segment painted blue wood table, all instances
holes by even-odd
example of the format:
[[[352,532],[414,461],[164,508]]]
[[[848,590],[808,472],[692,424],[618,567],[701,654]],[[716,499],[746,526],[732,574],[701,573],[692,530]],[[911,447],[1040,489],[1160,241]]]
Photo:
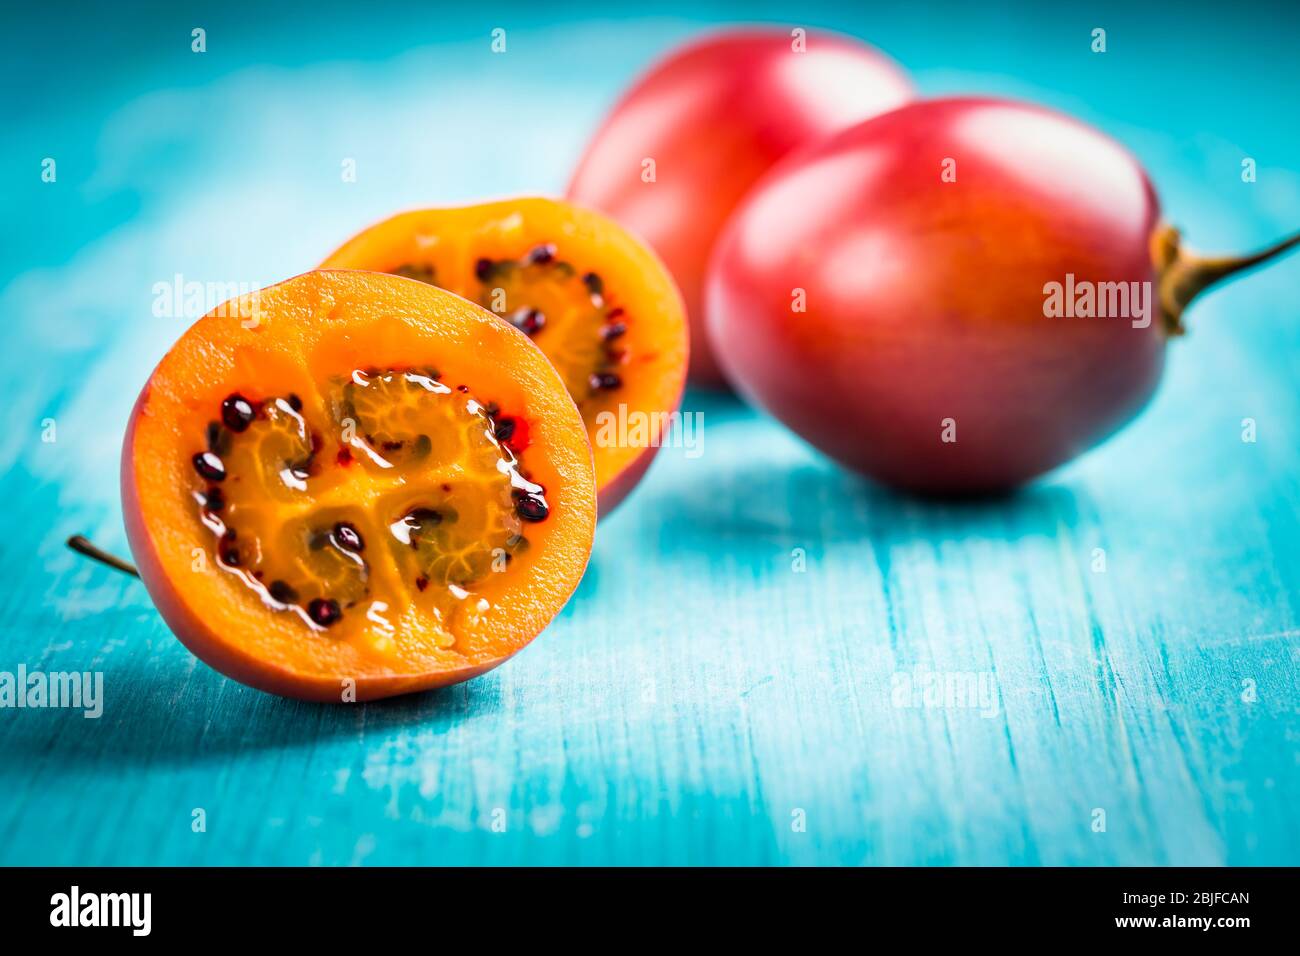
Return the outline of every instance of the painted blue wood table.
[[[102,672],[104,710],[0,709],[0,863],[1300,864],[1300,296],[1297,258],[1213,294],[1193,309],[1154,405],[1109,444],[1005,501],[944,505],[901,498],[838,470],[771,421],[724,397],[689,394],[686,409],[704,414],[701,447],[665,449],[642,487],[600,530],[589,573],[564,614],[522,655],[484,678],[441,692],[369,706],[315,706],[269,697],[219,677],[173,640],[137,582],[69,554],[62,541],[76,531],[123,549],[116,460],[129,406],[152,366],[197,312],[159,292],[192,282],[261,285],[304,270],[353,230],[400,207],[562,188],[567,170],[616,90],[659,51],[716,19],[783,17],[780,8],[690,4],[653,16],[615,6],[599,21],[546,22],[536,10],[496,6],[482,15],[379,4],[310,17],[234,4],[182,14],[161,5],[130,16],[7,12],[3,233],[5,376],[0,670]],[[1196,246],[1246,249],[1300,224],[1294,8],[1228,16],[1099,6],[1041,14],[957,4],[942,13],[816,4],[799,4],[801,20],[867,36],[912,68],[926,93],[975,90],[1029,97],[1072,111],[1128,143],[1149,167],[1173,218]],[[1108,30],[1107,53],[1090,52],[1093,28]],[[490,52],[495,27],[507,30],[507,53]],[[206,53],[191,52],[192,29],[206,30]],[[933,693],[957,681],[970,695]]]

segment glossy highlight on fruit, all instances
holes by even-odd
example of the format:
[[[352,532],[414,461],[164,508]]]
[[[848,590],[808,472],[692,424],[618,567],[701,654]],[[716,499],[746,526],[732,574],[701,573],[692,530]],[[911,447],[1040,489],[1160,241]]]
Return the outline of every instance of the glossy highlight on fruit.
[[[644,442],[622,440],[607,423],[627,419],[661,423],[676,410],[684,387],[688,349],[686,321],[679,294],[663,266],[645,246],[608,218],[562,201],[540,198],[521,198],[479,205],[405,212],[363,230],[327,258],[322,268],[374,270],[404,276],[444,288],[479,304],[533,340],[553,364],[578,407],[593,443],[601,514],[606,515],[640,481],[663,437],[655,429]],[[530,441],[528,429],[502,419],[502,441],[520,450]]]
[[[321,701],[365,700],[455,683],[488,670],[521,649],[557,614],[583,575],[594,533],[596,501],[594,468],[582,420],[553,367],[527,337],[469,301],[416,281],[359,271],[311,272],[221,307],[194,324],[159,364],[138,399],[123,447],[122,490],[128,537],[142,580],[170,628],[195,654],[221,672],[265,691]],[[497,436],[506,421],[529,435],[527,447],[512,447]]]
[[[1295,245],[1296,237],[1246,258],[1203,259],[1181,248],[1177,232],[1162,224],[1157,197],[1140,164],[1118,143],[1078,121],[1039,107],[996,99],[956,98],[912,104],[851,129],[775,168],[750,194],[720,241],[710,267],[708,306],[713,349],[738,389],[824,452],[856,471],[903,489],[934,494],[988,493],[1013,488],[1069,460],[1112,434],[1146,405],[1160,380],[1167,338],[1182,331],[1181,312],[1200,290]]]
[[[566,191],[573,200],[606,212],[649,243],[664,260],[682,291],[692,325],[691,382],[716,388],[726,383],[705,334],[704,274],[712,247],[734,209],[757,179],[786,154],[909,101],[914,93],[899,67],[875,49],[856,39],[820,30],[765,28],[730,29],[679,47],[638,79],[617,103],[588,146]]]

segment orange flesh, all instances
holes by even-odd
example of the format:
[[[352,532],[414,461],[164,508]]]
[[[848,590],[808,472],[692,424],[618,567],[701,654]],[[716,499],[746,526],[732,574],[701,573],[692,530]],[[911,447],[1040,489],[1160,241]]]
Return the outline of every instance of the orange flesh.
[[[358,272],[318,272],[258,293],[255,325],[238,308],[200,320],[165,357],[143,392],[124,448],[123,479],[129,537],[145,582],[172,629],[200,656],[233,677],[279,693],[337,701],[350,679],[362,699],[453,682],[492,667],[527,643],[558,611],[582,575],[594,530],[594,474],[581,419],[551,365],[525,337],[466,301],[415,281]]]
[[[423,210],[398,215],[358,234],[324,262],[324,268],[362,268],[402,275],[445,288],[479,303],[529,335],[553,363],[577,405],[591,438],[604,511],[615,486],[629,485],[663,436],[658,431],[664,415],[676,409],[684,382],[687,354],[686,327],[681,300],[671,279],[652,253],[609,219],[564,202],[529,197],[464,208]],[[647,422],[647,444],[636,444],[601,424],[632,420],[638,413]]]

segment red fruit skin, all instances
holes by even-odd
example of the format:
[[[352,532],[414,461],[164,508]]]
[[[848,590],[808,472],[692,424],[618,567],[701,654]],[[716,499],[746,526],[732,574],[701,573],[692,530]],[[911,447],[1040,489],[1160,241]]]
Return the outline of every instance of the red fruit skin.
[[[818,448],[855,471],[915,493],[952,495],[1000,492],[1029,481],[1105,439],[1138,412],[1150,398],[1162,373],[1165,338],[1155,294],[1150,238],[1160,216],[1157,196],[1138,162],[1116,142],[1071,118],[1029,105],[989,99],[949,99],[916,103],[856,127],[783,163],[753,190],[721,238],[710,267],[707,306],[713,351],[737,388]],[[1079,282],[1152,282],[1150,326],[1137,329],[1129,318],[1046,317],[1044,284],[1065,281],[1068,272]],[[956,442],[942,441],[945,418],[956,421]],[[956,182],[944,182],[941,174],[946,160],[955,160]],[[792,311],[796,289],[806,290],[806,312]]]
[[[859,40],[822,32],[807,34],[805,52],[794,52],[790,30],[746,29],[713,35],[679,49],[640,78],[615,107],[589,145],[570,182],[567,195],[575,201],[602,210],[647,241],[662,258],[679,285],[687,307],[692,338],[689,377],[693,383],[716,387],[726,384],[704,337],[704,272],[716,238],[750,186],[778,160],[797,147],[812,143],[912,99],[911,83],[893,62]],[[655,182],[643,182],[643,161],[655,160]]]

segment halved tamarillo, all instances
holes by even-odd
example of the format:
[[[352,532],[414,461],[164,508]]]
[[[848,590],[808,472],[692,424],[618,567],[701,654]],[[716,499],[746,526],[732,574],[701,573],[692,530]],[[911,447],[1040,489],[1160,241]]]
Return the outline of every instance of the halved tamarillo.
[[[594,452],[601,515],[607,514],[635,485],[647,469],[682,394],[688,358],[687,326],[680,296],[665,268],[648,248],[607,217],[561,201],[542,198],[519,198],[473,206],[404,212],[364,230],[328,257],[321,268],[358,268],[407,276],[451,291],[480,304],[531,338],[552,362],[572,396],[589,431]],[[526,431],[506,419],[503,440],[523,449],[531,438]]]
[[[459,682],[498,665],[533,639],[563,606],[583,575],[594,535],[596,498],[593,463],[582,420],[554,368],[526,336],[470,302],[417,281],[359,271],[318,271],[228,303],[196,322],[164,357],[141,392],[124,442],[121,488],[128,538],[145,586],[171,629],[195,654],[219,671],[255,687],[288,696],[329,701],[377,698]],[[529,435],[526,446],[502,438],[503,422]]]

